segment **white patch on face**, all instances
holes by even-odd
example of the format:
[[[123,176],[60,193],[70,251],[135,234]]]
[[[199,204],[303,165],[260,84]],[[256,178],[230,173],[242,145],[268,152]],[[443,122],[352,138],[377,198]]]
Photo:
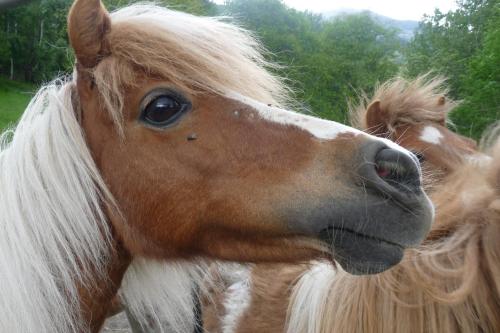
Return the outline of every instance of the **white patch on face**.
[[[241,280],[234,283],[226,290],[224,300],[225,298],[224,304],[225,314],[223,319],[222,328],[223,333],[234,333],[238,327],[239,322],[241,317],[245,312],[249,306],[251,301],[250,272],[247,267],[243,267],[236,273]]]
[[[231,93],[226,96],[250,106],[257,111],[262,118],[273,122],[285,125],[292,125],[298,127],[307,131],[318,139],[331,140],[335,139],[339,134],[346,133],[351,133],[355,135],[361,134],[366,135],[365,133],[345,125],[338,123],[286,110],[264,104],[236,93]]]
[[[439,144],[443,135],[438,129],[432,126],[426,126],[422,131],[420,138],[423,141],[433,144]]]
[[[408,151],[390,140],[373,136],[361,131],[339,123],[310,116],[290,111],[267,105],[237,93],[234,92],[227,94],[227,97],[245,104],[256,110],[262,118],[279,124],[295,126],[308,132],[318,139],[327,140],[334,140],[339,134],[350,133],[356,135],[362,135],[373,140],[384,142],[388,147],[404,153],[417,161],[416,157]]]

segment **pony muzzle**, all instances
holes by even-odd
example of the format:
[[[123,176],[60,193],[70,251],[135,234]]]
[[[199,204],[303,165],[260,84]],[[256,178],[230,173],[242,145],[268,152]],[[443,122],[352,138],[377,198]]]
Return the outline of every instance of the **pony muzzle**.
[[[320,231],[319,238],[330,246],[334,259],[348,272],[354,274],[372,274],[381,272],[399,263],[402,259],[406,248],[418,245],[424,240],[429,230],[433,217],[433,208],[430,201],[422,189],[420,166],[417,159],[409,152],[396,146],[387,145],[383,142],[371,142],[360,150],[360,166],[357,171],[360,189],[357,193],[361,193],[358,198],[353,198],[352,202],[335,202],[336,207],[343,207],[337,215]],[[328,222],[323,219],[323,223]]]

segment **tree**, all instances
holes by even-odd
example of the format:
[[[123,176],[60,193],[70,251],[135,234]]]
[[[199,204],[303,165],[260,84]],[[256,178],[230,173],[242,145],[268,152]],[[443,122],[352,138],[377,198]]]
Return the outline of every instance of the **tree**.
[[[0,14],[0,73],[9,77],[21,79],[25,81],[38,83],[47,81],[60,74],[71,70],[73,63],[73,57],[72,52],[68,45],[66,19],[72,0],[37,0],[25,5],[9,9]],[[198,14],[215,14],[217,6],[207,0],[163,0],[162,3],[174,8]],[[110,10],[129,4],[130,0],[103,0]]]
[[[384,80],[397,73],[398,67],[395,57],[401,46],[398,39],[396,30],[385,28],[367,13],[343,16],[330,21],[324,20],[321,16],[306,12],[300,12],[286,6],[281,0],[233,0],[226,4],[225,10],[258,36],[271,52],[270,59],[286,66],[278,73],[289,79],[297,92],[297,98],[305,103],[304,106],[320,116],[339,121],[346,121],[347,100],[356,94],[356,90],[362,89],[371,90],[378,80]]]
[[[464,100],[463,105],[451,116],[460,132],[478,138],[487,125],[498,118],[498,89],[498,73],[497,68],[499,64],[497,50],[494,45],[496,30],[499,23],[498,16],[500,0],[463,0],[458,2],[458,9],[445,14],[435,10],[434,15],[426,17],[420,24],[419,30],[406,50],[407,64],[406,71],[411,77],[431,70],[448,77],[451,90],[451,96],[459,100]]]
[[[13,61],[8,35],[4,30],[0,30],[0,71],[8,75],[10,79],[13,79]],[[2,20],[0,17],[0,23]]]
[[[444,14],[438,10],[431,16],[426,16],[420,24],[417,32],[407,49],[406,55],[408,63],[407,69],[409,76],[415,76],[423,72],[434,70],[448,77],[452,88],[452,95],[456,97],[460,96],[461,82],[471,59],[477,50],[481,47],[485,29],[493,12],[493,9],[499,0],[464,0],[458,2],[459,9]]]
[[[329,63],[325,68],[318,67],[318,71],[323,72],[323,78],[320,83],[323,87],[320,94],[327,94],[329,103],[327,112],[341,112],[342,118],[337,120],[344,120],[347,99],[355,96],[359,90],[370,92],[378,81],[384,81],[396,74],[399,68],[396,58],[401,47],[401,43],[397,36],[397,30],[384,27],[379,23],[368,13],[341,16],[334,20],[326,23],[322,35],[322,52]]]
[[[55,0],[40,0],[29,4],[8,10],[0,16],[0,21],[3,39],[7,41],[6,46],[10,57],[0,57],[2,73],[20,77],[25,81],[36,82],[49,80],[58,72],[68,69],[71,63],[67,46],[66,27],[66,15],[71,1]]]
[[[463,80],[463,89],[465,97],[464,103],[454,115],[454,121],[462,132],[465,132],[475,137],[479,137],[484,129],[490,124],[500,119],[500,3],[492,10],[494,10],[488,24],[485,28],[484,36],[481,47],[472,58],[470,62],[465,76]]]

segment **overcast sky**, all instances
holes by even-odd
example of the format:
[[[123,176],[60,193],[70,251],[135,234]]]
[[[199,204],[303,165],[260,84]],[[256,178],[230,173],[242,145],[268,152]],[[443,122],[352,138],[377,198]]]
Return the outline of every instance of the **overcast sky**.
[[[320,12],[330,11],[334,10],[347,8],[358,9],[367,9],[372,11],[392,18],[401,19],[420,20],[424,14],[432,14],[435,8],[439,8],[441,11],[445,12],[456,8],[455,0],[283,0],[287,5],[300,10],[307,10],[319,13]],[[215,2],[221,3],[224,1],[220,0]]]

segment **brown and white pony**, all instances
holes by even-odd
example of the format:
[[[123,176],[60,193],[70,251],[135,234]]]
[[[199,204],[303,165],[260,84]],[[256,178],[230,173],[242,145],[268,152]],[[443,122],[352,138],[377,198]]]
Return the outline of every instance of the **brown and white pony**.
[[[404,249],[421,243],[430,228],[433,208],[420,186],[421,173],[414,155],[389,141],[370,136],[346,126],[283,110],[276,106],[286,105],[286,88],[268,71],[258,43],[245,31],[218,19],[197,17],[147,5],[131,6],[109,15],[99,0],[76,0],[68,17],[69,38],[77,61],[72,79],[59,81],[42,88],[30,104],[15,129],[1,136],[0,165],[0,280],[2,284],[0,332],[97,332],[120,285],[130,307],[155,319],[170,319],[173,331],[186,331],[192,319],[191,280],[201,266],[171,261],[204,257],[238,261],[291,262],[331,257],[334,250],[343,252],[347,271],[376,273],[401,261]],[[359,238],[358,247],[352,249],[345,240]]]
[[[430,74],[424,74],[413,80],[397,77],[377,86],[371,99],[363,93],[357,105],[351,105],[349,111],[352,125],[372,134],[389,139],[414,152],[419,158],[423,167],[424,177],[424,185],[429,188],[442,183],[444,177],[459,167],[464,159],[482,159],[477,150],[477,143],[473,140],[450,131],[447,127],[449,120],[448,115],[459,103],[446,97],[448,90],[445,85],[445,79],[438,76],[434,77]]]
[[[298,265],[258,265],[223,271],[221,280],[227,285],[224,289],[213,288],[210,301],[205,300],[203,316],[206,331],[212,333],[275,332],[306,333],[357,332],[498,332],[500,328],[500,185],[500,140],[494,150],[494,160],[485,154],[475,153],[470,140],[459,136],[445,128],[446,115],[454,105],[453,101],[443,99],[445,92],[442,88],[442,80],[422,77],[414,81],[396,79],[382,85],[375,94],[375,100],[368,104],[364,98],[362,104],[369,105],[364,113],[357,108],[356,117],[368,116],[361,123],[370,128],[385,127],[385,132],[394,134],[402,127],[396,138],[420,155],[425,169],[439,171],[441,181],[433,189],[432,197],[437,209],[436,222],[428,241],[418,249],[411,249],[401,264],[377,276],[363,277],[350,276],[342,269],[323,262]],[[399,108],[410,101],[414,111]],[[425,134],[432,131],[439,134],[430,138]],[[407,116],[398,119],[397,114]],[[449,164],[450,159],[458,164]]]

